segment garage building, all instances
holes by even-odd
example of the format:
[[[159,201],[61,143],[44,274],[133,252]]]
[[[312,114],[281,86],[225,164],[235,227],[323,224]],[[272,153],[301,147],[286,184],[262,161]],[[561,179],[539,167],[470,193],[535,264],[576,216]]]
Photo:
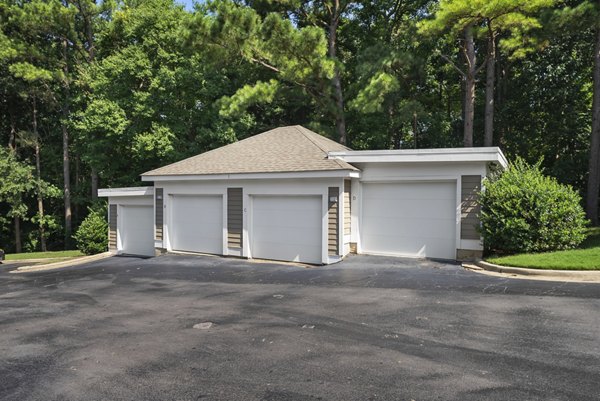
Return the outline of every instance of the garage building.
[[[354,151],[300,126],[278,128],[143,174],[141,180],[155,183],[153,187],[102,190],[99,195],[109,197],[109,209],[111,249],[120,253],[191,252],[321,264],[335,263],[351,252],[399,256],[459,259],[480,254],[482,247],[478,227],[476,198],[483,179],[492,168],[506,168],[506,160],[498,148],[476,148]]]

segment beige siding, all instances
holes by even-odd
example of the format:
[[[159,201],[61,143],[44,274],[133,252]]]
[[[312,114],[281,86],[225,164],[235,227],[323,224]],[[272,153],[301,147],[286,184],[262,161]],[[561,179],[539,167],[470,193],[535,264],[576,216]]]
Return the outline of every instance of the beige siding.
[[[480,221],[478,215],[480,211],[480,207],[478,203],[479,192],[481,189],[481,176],[476,175],[461,176],[462,185],[461,183],[461,239],[470,240],[480,240],[480,234],[477,230],[480,224]]]
[[[339,239],[338,235],[339,231],[339,203],[338,199],[339,195],[339,187],[329,187],[328,196],[328,251],[329,255],[339,255]]]
[[[227,193],[227,218],[228,240],[228,247],[235,248],[242,248],[242,242],[243,206],[242,202],[243,188],[228,188]]]
[[[344,207],[344,236],[351,236],[351,180],[344,180],[344,191],[343,195]]]
[[[117,205],[109,205],[109,250],[113,251],[117,249]]]
[[[162,240],[163,238],[164,207],[164,198],[163,194],[164,192],[162,188],[156,188],[155,191],[155,240]]]

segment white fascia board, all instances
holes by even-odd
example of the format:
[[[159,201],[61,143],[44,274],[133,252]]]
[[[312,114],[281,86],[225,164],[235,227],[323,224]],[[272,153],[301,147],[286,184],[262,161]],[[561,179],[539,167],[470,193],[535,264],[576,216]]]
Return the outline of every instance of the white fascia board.
[[[508,165],[507,159],[498,147],[482,147],[478,148],[454,148],[432,149],[379,150],[350,151],[334,152],[329,152],[328,158],[340,159],[349,163],[398,162],[493,162],[497,163],[505,169]]]
[[[248,173],[226,174],[194,175],[142,175],[142,181],[152,181],[156,182],[167,181],[182,181],[217,180],[233,180],[256,179],[280,179],[303,178],[332,178],[347,177],[356,178],[360,177],[360,172],[351,170],[332,170],[330,171],[285,172],[279,173]]]
[[[150,187],[135,187],[113,188],[108,188],[98,189],[98,197],[107,197],[140,196],[152,196],[154,192],[154,187],[148,186]]]

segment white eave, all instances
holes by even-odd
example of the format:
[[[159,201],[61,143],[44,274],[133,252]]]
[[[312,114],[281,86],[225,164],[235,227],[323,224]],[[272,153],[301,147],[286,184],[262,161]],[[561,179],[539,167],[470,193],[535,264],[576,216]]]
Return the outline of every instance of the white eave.
[[[176,181],[219,180],[233,180],[256,179],[279,179],[302,178],[325,178],[348,177],[356,178],[360,177],[360,172],[352,170],[321,170],[319,171],[291,172],[245,173],[225,174],[205,174],[161,175],[141,175],[142,181],[152,181],[156,182],[165,181]]]
[[[113,188],[108,188],[98,189],[98,197],[113,197],[136,196],[153,196],[154,187],[149,186],[147,187],[135,187]]]
[[[329,152],[328,157],[343,160],[349,163],[398,162],[426,162],[430,163],[449,162],[491,162],[496,163],[504,168],[508,167],[508,162],[501,150],[497,147],[481,147],[477,148],[453,148],[431,149],[413,149],[391,150],[373,150],[355,151]]]

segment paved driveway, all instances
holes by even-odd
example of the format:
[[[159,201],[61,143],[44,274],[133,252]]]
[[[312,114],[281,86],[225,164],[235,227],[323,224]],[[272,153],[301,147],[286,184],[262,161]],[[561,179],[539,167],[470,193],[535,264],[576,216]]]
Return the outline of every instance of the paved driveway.
[[[466,271],[455,265],[392,258],[355,256],[338,265],[307,269],[290,265],[262,264],[224,258],[169,256],[151,259],[113,258],[65,271],[20,275],[0,273],[0,400],[15,400],[441,400],[600,400],[600,285],[503,279]],[[214,322],[209,330],[193,329],[195,323]]]

